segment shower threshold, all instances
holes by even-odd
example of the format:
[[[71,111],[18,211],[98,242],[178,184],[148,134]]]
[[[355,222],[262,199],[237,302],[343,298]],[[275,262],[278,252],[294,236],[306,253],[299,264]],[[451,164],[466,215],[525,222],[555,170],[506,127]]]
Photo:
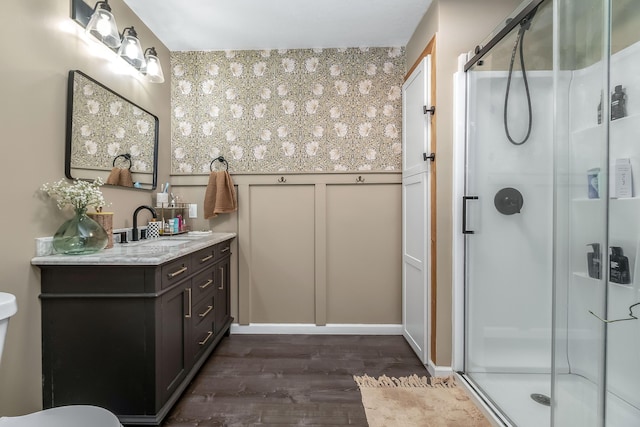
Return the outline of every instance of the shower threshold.
[[[492,401],[487,407],[493,406],[502,412],[501,417],[503,425],[517,427],[543,427],[551,425],[551,408],[534,400],[531,396],[537,394],[550,397],[551,374],[499,373],[471,373],[464,377]],[[569,427],[579,425],[598,425],[597,387],[594,383],[581,376],[572,374],[563,374],[558,377],[555,402],[556,402],[554,427]],[[635,427],[640,416],[640,409],[621,399],[612,393],[607,393],[607,404],[606,427]],[[581,396],[579,401],[575,396]]]

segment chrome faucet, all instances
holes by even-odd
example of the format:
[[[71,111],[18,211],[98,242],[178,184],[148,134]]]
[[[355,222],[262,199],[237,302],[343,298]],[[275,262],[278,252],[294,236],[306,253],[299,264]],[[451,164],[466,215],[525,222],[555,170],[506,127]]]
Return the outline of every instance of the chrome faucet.
[[[157,214],[154,208],[151,207],[146,205],[142,205],[135,209],[134,214],[133,212],[132,232],[132,236],[131,240],[133,241],[137,241],[139,240],[138,236],[137,221],[137,216],[140,211],[144,209],[150,211],[154,219],[157,219]]]

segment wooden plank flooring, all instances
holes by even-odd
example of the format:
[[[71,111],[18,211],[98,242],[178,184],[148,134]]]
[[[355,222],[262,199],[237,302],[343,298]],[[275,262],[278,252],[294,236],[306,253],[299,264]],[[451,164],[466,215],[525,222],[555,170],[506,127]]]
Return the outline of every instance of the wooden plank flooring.
[[[402,336],[253,335],[232,335],[222,341],[165,420],[162,427],[261,426],[335,426],[339,425],[368,426],[359,391],[352,375],[388,376],[429,375]]]

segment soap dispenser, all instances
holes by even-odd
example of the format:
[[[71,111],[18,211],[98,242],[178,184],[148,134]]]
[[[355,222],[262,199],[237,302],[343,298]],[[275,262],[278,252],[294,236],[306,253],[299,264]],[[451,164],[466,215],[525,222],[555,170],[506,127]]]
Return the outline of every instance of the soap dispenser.
[[[587,260],[588,274],[590,278],[601,279],[601,257],[600,244],[596,243],[591,243],[587,245],[592,247],[593,251],[587,253]]]
[[[609,260],[610,268],[610,274],[609,279],[611,283],[626,284],[630,284],[630,274],[628,258],[623,255],[623,251],[621,247],[612,246],[609,251],[611,251]]]

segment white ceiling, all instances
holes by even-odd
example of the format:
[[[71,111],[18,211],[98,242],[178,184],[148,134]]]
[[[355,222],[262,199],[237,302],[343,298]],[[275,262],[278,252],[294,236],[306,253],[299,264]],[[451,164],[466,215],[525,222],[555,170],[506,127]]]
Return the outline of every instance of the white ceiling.
[[[433,0],[159,0],[123,0],[165,45],[170,51],[201,51],[231,49],[239,50],[357,47],[374,47],[405,46]]]

